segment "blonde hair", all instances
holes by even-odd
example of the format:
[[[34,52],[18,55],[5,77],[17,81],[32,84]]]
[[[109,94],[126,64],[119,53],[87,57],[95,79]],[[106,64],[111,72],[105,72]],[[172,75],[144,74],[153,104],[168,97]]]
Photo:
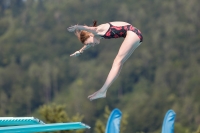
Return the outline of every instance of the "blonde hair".
[[[83,30],[82,31],[78,30],[77,31],[76,29],[75,34],[81,42],[81,43],[85,44],[83,43],[90,37],[91,33]],[[93,26],[96,27],[97,26],[97,22],[95,19],[93,22]]]

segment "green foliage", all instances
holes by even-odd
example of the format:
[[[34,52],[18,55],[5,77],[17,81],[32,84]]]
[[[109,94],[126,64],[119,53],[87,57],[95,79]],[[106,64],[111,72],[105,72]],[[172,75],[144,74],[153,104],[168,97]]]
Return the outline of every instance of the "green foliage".
[[[95,133],[105,133],[105,127],[106,129],[105,124],[106,123],[101,122],[103,121],[97,120],[95,124],[95,130],[94,128]]]
[[[195,133],[200,133],[200,125],[199,127]]]
[[[79,114],[74,115],[76,116],[69,117],[66,111],[66,106],[64,105],[58,105],[54,103],[53,104],[45,105],[44,105],[39,108],[39,112],[40,114],[43,118],[45,122],[50,123],[54,123],[71,122],[81,122],[83,118],[83,116]],[[75,131],[58,131],[54,133],[83,133],[83,130],[79,130]]]

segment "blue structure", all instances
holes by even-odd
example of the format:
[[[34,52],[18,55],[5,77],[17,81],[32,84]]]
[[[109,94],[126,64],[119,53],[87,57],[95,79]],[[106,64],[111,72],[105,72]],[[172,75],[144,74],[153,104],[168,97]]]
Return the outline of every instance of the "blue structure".
[[[114,109],[111,113],[108,120],[105,133],[120,133],[120,123],[122,115],[121,111],[118,109]],[[162,128],[162,133],[174,133],[174,126],[176,114],[173,110],[168,110],[164,118]]]
[[[120,131],[120,123],[122,115],[121,111],[118,109],[114,109],[111,113],[108,120],[105,133],[119,133]]]
[[[90,127],[89,126],[85,124],[80,122],[64,123],[45,124],[44,122],[36,118],[32,117],[0,117],[0,133],[29,133],[53,131],[62,130],[66,130],[85,129],[90,129]],[[106,129],[105,133],[120,133],[120,124],[122,116],[122,114],[120,110],[118,109],[114,109],[111,113],[107,122]],[[176,114],[173,110],[168,110],[168,111],[165,116],[162,127],[162,133],[174,133],[174,126]]]
[[[173,110],[168,110],[168,111],[165,116],[162,127],[162,133],[174,133],[174,126],[176,114]]]
[[[26,125],[41,124],[45,124],[44,122],[36,118],[32,117],[0,117],[0,127],[3,126],[13,126],[22,125]]]
[[[68,130],[83,129],[90,128],[89,126],[85,124],[80,122],[64,123],[63,123],[45,124],[45,123],[38,119],[33,117],[0,117],[0,126],[6,126],[4,127],[0,127],[0,133],[28,133],[33,132],[31,133],[38,132],[56,131],[59,130]]]

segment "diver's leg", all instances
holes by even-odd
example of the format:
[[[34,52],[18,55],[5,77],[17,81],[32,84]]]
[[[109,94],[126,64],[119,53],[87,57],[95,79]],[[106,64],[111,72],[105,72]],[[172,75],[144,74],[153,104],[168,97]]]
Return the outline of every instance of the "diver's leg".
[[[133,52],[140,44],[140,40],[138,36],[133,32],[128,30],[127,35],[121,46],[117,55],[113,63],[112,67],[104,84],[101,89],[96,92],[88,97],[90,100],[99,99],[97,98],[102,98],[106,97],[106,94],[107,90],[114,81],[115,81],[119,74],[122,67],[126,60],[130,57]]]

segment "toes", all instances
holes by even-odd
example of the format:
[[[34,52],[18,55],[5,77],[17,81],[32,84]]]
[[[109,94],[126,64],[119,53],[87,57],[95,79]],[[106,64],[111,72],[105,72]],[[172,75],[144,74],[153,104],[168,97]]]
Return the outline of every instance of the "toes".
[[[92,101],[94,99],[91,98],[88,100]]]
[[[88,97],[90,101],[94,100],[93,96],[94,98],[94,94],[89,96]]]
[[[89,99],[90,97],[90,99],[97,94],[95,93],[97,92],[93,93],[93,94],[88,96]]]
[[[93,97],[94,94],[90,95],[87,97],[89,98]]]
[[[105,98],[107,96],[103,94],[98,94],[98,92],[96,92],[94,93],[93,94],[88,96],[88,97],[90,101],[101,98]]]

